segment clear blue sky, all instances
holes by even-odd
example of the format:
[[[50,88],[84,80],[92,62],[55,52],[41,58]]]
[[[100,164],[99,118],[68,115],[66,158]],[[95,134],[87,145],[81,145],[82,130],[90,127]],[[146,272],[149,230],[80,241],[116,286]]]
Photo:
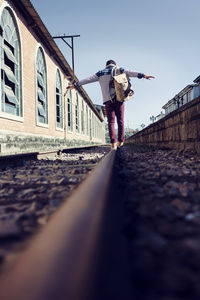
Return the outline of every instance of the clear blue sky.
[[[89,76],[104,68],[106,60],[113,59],[122,67],[144,73],[153,75],[157,78],[150,81],[143,79],[134,78],[131,80],[135,91],[135,98],[126,103],[125,114],[125,124],[134,129],[139,127],[143,123],[147,126],[150,122],[150,116],[160,114],[163,105],[188,84],[192,83],[195,78],[200,74],[199,60],[200,40],[199,36],[200,20],[199,14],[200,10],[200,0],[142,0],[112,1],[76,0],[72,1],[58,0],[43,1],[39,0],[31,0],[31,1],[52,36],[66,33],[67,35],[80,34],[80,38],[75,39],[75,73],[79,80]],[[96,104],[102,104],[100,87],[98,82],[83,86],[92,100]],[[58,42],[59,47],[71,65],[71,52],[63,42]]]

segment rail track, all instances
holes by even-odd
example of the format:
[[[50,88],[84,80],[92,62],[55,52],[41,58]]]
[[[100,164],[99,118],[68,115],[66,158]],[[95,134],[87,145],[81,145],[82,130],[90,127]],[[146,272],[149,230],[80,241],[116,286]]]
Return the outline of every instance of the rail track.
[[[18,246],[20,251],[23,244],[22,241],[26,241],[33,233],[37,232],[39,228],[47,223],[49,218],[66,197],[68,197],[77,186],[96,165],[101,158],[108,152],[108,147],[103,147],[99,148],[93,147],[92,148],[80,149],[69,149],[68,153],[55,152],[14,155],[5,157],[0,163],[1,168],[0,175],[0,267],[0,271],[14,257],[13,253],[18,253]]]
[[[2,261],[8,261],[1,270],[0,283],[0,300],[20,299],[41,300],[67,299],[72,300],[181,300],[199,300],[200,292],[198,279],[200,275],[200,244],[199,240],[200,230],[200,206],[199,202],[200,188],[199,178],[200,174],[200,157],[195,153],[157,150],[150,148],[139,148],[126,145],[121,149],[114,151],[95,149],[91,150],[95,156],[89,158],[87,150],[84,157],[80,150],[75,153],[60,153],[54,157],[46,156],[36,162],[27,160],[20,166],[2,169],[0,213],[0,233],[1,251],[11,251],[7,259],[2,255]]]
[[[97,155],[89,159],[86,154],[80,153],[80,149],[70,154],[65,153],[55,157],[37,161],[26,159],[20,167],[18,172],[13,177],[13,168],[5,168],[1,183],[5,190],[1,199],[1,222],[6,224],[0,231],[0,237],[6,247],[11,248],[11,263],[5,263],[0,281],[0,299],[4,300],[19,299],[41,300],[68,299],[101,299],[99,283],[105,284],[104,275],[105,269],[101,267],[106,264],[111,265],[112,291],[106,292],[107,296],[115,290],[117,296],[124,282],[127,286],[126,276],[123,275],[124,261],[122,265],[120,279],[117,271],[123,247],[118,247],[117,256],[113,254],[114,262],[109,261],[110,255],[105,254],[118,243],[119,227],[115,227],[114,232],[110,222],[110,217],[114,217],[116,224],[119,224],[119,205],[114,205],[114,214],[109,212],[107,200],[116,198],[116,191],[113,187],[113,167],[115,159],[116,151],[111,151],[99,162],[100,158],[108,152],[108,148],[90,150]],[[34,233],[34,238],[19,246],[20,239],[26,239],[30,233]],[[16,182],[10,185],[5,180],[6,174],[15,178]],[[80,182],[83,181],[72,193],[70,187]],[[116,289],[114,280],[121,281],[120,289]],[[62,155],[61,172],[57,172],[60,167],[59,159]],[[107,236],[107,228],[110,228],[110,234]],[[49,190],[56,192],[57,198]],[[102,252],[105,260],[102,262]],[[90,172],[88,176],[81,177]],[[43,229],[39,225],[45,225]],[[38,168],[43,171],[38,172]],[[61,200],[66,197],[66,201]],[[64,183],[64,192],[62,192]]]

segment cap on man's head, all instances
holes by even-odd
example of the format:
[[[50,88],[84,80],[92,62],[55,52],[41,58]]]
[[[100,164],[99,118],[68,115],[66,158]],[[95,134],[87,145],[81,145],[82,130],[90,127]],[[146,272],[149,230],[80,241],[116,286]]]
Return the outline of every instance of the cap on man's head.
[[[106,63],[106,67],[109,65],[116,65],[116,62],[113,60],[108,60]]]

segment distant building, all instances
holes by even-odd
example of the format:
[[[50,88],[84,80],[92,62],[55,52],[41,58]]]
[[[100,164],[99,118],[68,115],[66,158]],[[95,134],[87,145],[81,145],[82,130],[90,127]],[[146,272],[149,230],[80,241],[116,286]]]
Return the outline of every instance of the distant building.
[[[197,93],[198,93],[199,96],[200,94],[200,74],[193,82],[197,84],[198,84],[198,89],[199,89]]]
[[[156,116],[156,121],[157,121],[164,117],[165,115],[162,111],[160,114]]]
[[[127,138],[135,134],[136,132],[136,130],[128,128],[125,128],[125,138]]]
[[[199,76],[194,80],[194,84],[192,84],[188,85],[170,100],[162,107],[165,111],[165,115],[166,115],[182,106],[196,98],[200,95],[200,76]]]

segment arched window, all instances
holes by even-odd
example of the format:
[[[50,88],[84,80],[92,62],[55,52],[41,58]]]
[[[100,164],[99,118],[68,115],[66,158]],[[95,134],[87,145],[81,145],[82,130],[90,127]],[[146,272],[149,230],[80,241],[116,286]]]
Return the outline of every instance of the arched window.
[[[1,111],[7,113],[17,116],[22,116],[22,95],[21,72],[21,48],[19,34],[17,24],[14,16],[10,8],[7,7],[3,9],[1,17],[0,39],[1,41]]]
[[[99,138],[99,127],[98,118],[97,120],[97,130],[96,137]]]
[[[85,129],[84,118],[84,102],[82,101],[81,117],[81,121],[82,133],[83,135],[85,133]]]
[[[87,127],[89,127],[88,116],[88,106],[86,106],[86,132],[88,136],[89,132],[89,128]]]
[[[72,112],[72,96],[71,89],[69,89],[67,99],[68,116],[68,131],[73,131],[73,127]]]
[[[45,59],[43,51],[41,47],[38,48],[38,49],[36,61],[36,68],[37,88],[37,119],[39,123],[41,123],[48,124],[48,110],[47,91],[47,76]]]
[[[76,98],[75,111],[76,125],[76,132],[79,132],[79,107],[78,94],[76,94]]]
[[[90,137],[90,141],[92,138],[92,123],[91,110],[90,111],[89,125]]]
[[[94,137],[94,116],[92,112],[92,137]]]
[[[97,122],[96,115],[94,117],[94,136],[96,139],[96,126]]]
[[[59,70],[57,70],[56,75],[56,127],[61,128],[63,128],[63,107],[62,87],[61,78]]]

